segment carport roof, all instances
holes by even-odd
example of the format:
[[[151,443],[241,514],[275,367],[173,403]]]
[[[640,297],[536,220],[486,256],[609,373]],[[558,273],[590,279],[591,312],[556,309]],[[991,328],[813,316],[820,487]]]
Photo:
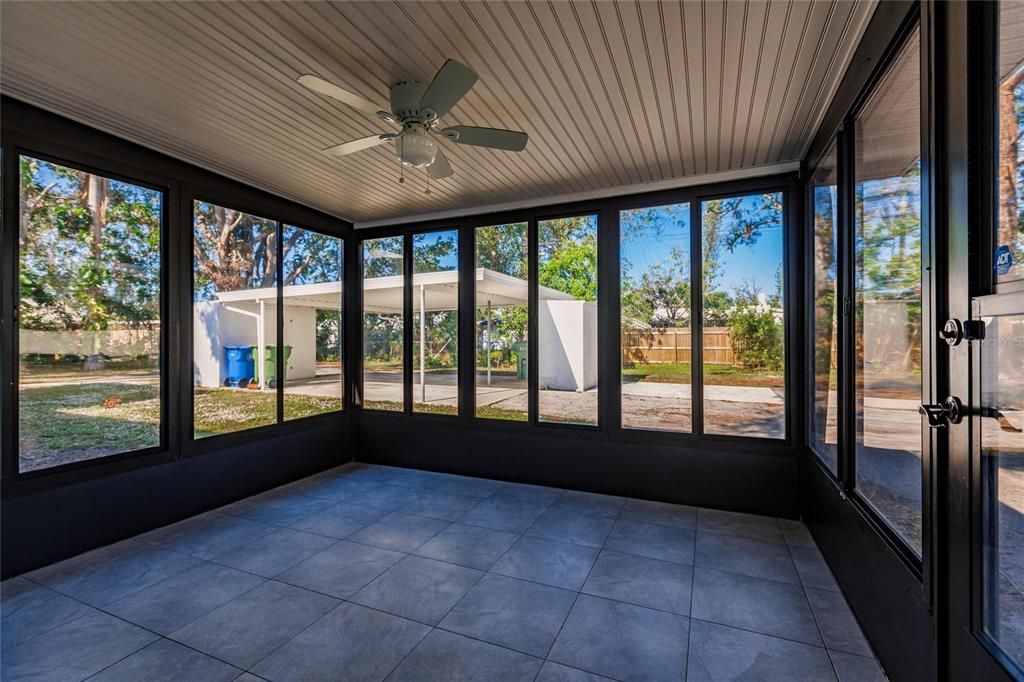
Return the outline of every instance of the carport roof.
[[[485,268],[476,268],[475,276],[478,305],[490,305],[496,308],[526,305],[528,300],[528,281]],[[447,271],[413,274],[414,302],[422,285],[426,311],[454,310],[458,308],[458,271]],[[403,309],[403,276],[396,275],[367,279],[363,283],[363,303],[365,311],[383,313],[400,313]],[[336,281],[312,284],[286,285],[282,292],[286,305],[320,308],[340,308],[343,283]],[[271,304],[276,304],[277,292],[275,286],[218,293],[215,298],[222,303],[240,303],[264,301]],[[574,296],[540,285],[537,293],[542,300],[576,300]]]

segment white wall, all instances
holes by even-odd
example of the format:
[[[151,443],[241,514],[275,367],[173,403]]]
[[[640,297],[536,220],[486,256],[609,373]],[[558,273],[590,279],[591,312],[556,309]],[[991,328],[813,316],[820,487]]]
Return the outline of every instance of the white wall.
[[[538,322],[538,349],[539,388],[546,389],[582,391],[597,386],[597,308],[595,304],[579,301],[539,301]]]

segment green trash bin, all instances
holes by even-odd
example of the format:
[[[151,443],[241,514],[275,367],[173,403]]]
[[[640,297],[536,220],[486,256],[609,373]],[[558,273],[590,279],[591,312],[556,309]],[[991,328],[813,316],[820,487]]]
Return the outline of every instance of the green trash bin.
[[[515,342],[512,346],[512,351],[517,355],[516,371],[517,379],[524,380],[527,378],[528,370],[528,341]]]
[[[277,380],[276,346],[268,346],[265,347],[265,354],[264,361],[266,373],[266,383],[262,384],[267,388],[276,388]],[[284,346],[284,355],[282,371],[282,380],[286,377],[287,364],[292,350],[292,346]],[[252,352],[257,368],[257,380],[263,383],[263,374],[258,367],[257,346],[252,346]]]

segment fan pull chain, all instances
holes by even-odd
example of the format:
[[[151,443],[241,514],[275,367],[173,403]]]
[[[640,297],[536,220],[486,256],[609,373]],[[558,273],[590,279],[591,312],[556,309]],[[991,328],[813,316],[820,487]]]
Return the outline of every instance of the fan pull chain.
[[[431,195],[430,182],[430,176],[429,171],[425,174],[426,176],[426,188],[424,193],[427,195]]]
[[[403,160],[404,156],[404,135],[398,139],[400,139],[400,156],[399,154],[400,173],[399,184],[404,184],[405,180],[404,175],[404,164]]]

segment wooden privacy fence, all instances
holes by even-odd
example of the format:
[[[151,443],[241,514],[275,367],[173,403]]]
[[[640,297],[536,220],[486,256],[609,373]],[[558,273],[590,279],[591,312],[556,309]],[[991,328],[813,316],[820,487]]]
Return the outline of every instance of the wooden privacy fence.
[[[656,328],[652,329],[623,330],[622,347],[625,358],[632,362],[644,364],[673,363],[685,363],[691,361],[692,340],[690,330],[686,328]],[[733,348],[728,327],[708,327],[704,329],[703,361],[708,364],[734,364]]]

